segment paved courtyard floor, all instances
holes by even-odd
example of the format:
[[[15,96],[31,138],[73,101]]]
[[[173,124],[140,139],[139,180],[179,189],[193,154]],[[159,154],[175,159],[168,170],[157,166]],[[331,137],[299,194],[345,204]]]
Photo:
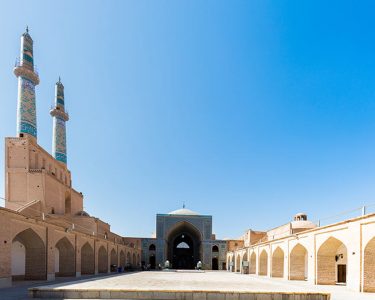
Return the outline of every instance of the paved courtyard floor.
[[[289,281],[281,279],[274,279],[228,272],[224,271],[208,271],[203,273],[166,271],[158,272],[149,271],[145,272],[129,273],[77,281],[59,283],[38,287],[48,289],[53,288],[67,290],[94,290],[98,289],[107,290],[132,290],[143,291],[152,290],[156,291],[169,290],[176,290],[185,291],[196,290],[205,291],[212,290],[216,291],[265,292],[271,291],[278,292],[319,292],[330,293],[332,300],[375,300],[375,294],[367,293],[359,293],[351,291],[344,286],[316,286],[303,281]]]

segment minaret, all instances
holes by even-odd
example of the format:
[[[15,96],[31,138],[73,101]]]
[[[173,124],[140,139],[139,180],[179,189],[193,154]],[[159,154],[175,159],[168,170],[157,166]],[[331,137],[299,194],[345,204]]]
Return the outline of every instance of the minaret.
[[[64,95],[64,87],[59,77],[59,81],[55,84],[55,106],[51,109],[50,113],[53,118],[53,139],[52,154],[55,158],[57,160],[67,164],[66,136],[66,131],[65,122],[69,120],[69,116],[67,112],[65,112]]]
[[[18,93],[17,116],[17,133],[18,137],[31,136],[36,142],[37,136],[36,105],[35,100],[35,86],[39,84],[39,75],[34,71],[33,52],[33,41],[28,32],[28,28],[26,28],[26,32],[21,37],[21,46],[20,59],[16,63],[14,70],[14,74],[18,77]]]

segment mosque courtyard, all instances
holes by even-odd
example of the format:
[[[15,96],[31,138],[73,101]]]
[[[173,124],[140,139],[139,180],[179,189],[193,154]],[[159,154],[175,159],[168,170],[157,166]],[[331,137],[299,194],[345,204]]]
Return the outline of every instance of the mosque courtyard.
[[[302,281],[288,281],[280,279],[274,279],[223,271],[208,271],[204,272],[184,271],[151,271],[147,272],[140,272],[120,274],[98,278],[93,278],[76,281],[50,284],[29,289],[29,297],[42,298],[78,299],[82,298],[99,299],[205,299],[289,299],[330,299],[325,294],[331,294],[331,300],[340,300],[344,299],[357,300],[374,299],[374,294],[352,292],[345,286],[328,286],[322,285],[314,286]],[[246,293],[252,293],[255,295],[250,297]]]

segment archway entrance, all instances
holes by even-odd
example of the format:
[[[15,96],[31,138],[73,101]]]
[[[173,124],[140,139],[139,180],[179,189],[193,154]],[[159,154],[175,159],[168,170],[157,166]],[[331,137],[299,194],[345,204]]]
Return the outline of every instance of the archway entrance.
[[[218,259],[219,253],[219,249],[217,245],[214,245],[212,248],[212,270],[218,270],[219,268],[219,263]]]
[[[368,243],[365,248],[364,253],[364,284],[363,288],[365,292],[375,292],[375,275],[374,277],[375,271],[375,237],[368,242]]]
[[[280,277],[282,278],[284,274],[284,254],[283,250],[279,247],[277,247],[272,256],[272,265],[271,276],[274,277]]]
[[[241,259],[240,254],[237,254],[236,263],[235,268],[236,272],[240,272],[241,270]]]
[[[58,243],[56,243],[55,250],[55,274],[58,278],[59,277],[75,276],[75,251],[73,246],[69,240],[65,237],[61,239],[60,239]]]
[[[305,247],[300,244],[297,244],[293,249],[290,254],[290,272],[289,279],[292,280],[305,280],[307,277],[308,263],[307,261],[308,253]]]
[[[93,274],[95,273],[95,258],[94,251],[91,245],[87,242],[82,246],[81,251],[81,273],[82,275]]]
[[[259,258],[259,266],[258,275],[265,276],[267,276],[268,266],[268,255],[266,251],[264,250],[262,250],[262,251]]]
[[[125,267],[126,261],[125,254],[123,250],[121,250],[120,253],[120,265],[123,269]]]
[[[255,252],[253,252],[250,257],[250,261],[249,272],[251,274],[256,274],[256,256]]]
[[[107,252],[104,246],[100,246],[98,253],[98,272],[101,273],[108,273],[108,261]]]
[[[242,257],[241,269],[241,273],[246,274],[250,273],[249,272],[249,267],[248,256],[247,252],[245,252]]]
[[[218,262],[218,258],[214,257],[213,259],[212,257],[212,270],[217,270],[219,269]]]
[[[317,254],[317,284],[333,285],[337,283],[343,284],[346,283],[347,263],[347,250],[345,245],[339,240],[330,236],[320,247]]]
[[[155,258],[156,250],[156,246],[153,244],[152,243],[149,247],[149,264],[151,269],[155,269],[156,267],[156,256]]]
[[[13,279],[30,280],[46,280],[46,254],[45,245],[43,241],[36,232],[29,228],[17,234],[14,238],[12,242],[12,266],[11,264],[12,277]]]
[[[178,224],[172,229],[168,236],[168,252],[167,256],[169,261],[172,263],[172,268],[177,269],[194,269],[198,261],[201,260],[201,255],[200,251],[201,245],[201,235],[197,229],[191,224],[187,222],[182,222]]]

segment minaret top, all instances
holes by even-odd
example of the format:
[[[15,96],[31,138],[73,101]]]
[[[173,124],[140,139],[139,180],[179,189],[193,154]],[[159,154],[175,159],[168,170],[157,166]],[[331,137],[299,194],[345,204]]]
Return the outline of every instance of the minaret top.
[[[61,81],[61,77],[59,75],[58,82],[56,82],[56,86],[57,85],[64,87]]]
[[[18,77],[26,78],[31,81],[35,85],[39,85],[39,77],[37,73],[34,69],[33,46],[33,41],[29,34],[29,30],[26,26],[26,31],[22,34],[21,39],[21,43],[20,56],[16,63],[14,70],[14,74]]]
[[[69,116],[65,109],[64,90],[64,86],[61,81],[61,80],[60,76],[59,79],[55,86],[55,105],[51,110],[50,112],[51,116],[55,117],[55,116],[65,121],[69,121]]]
[[[28,26],[26,26],[26,30],[25,31],[22,35],[22,36],[26,37],[32,41],[32,39],[29,33],[29,29]]]
[[[51,109],[50,113],[53,118],[53,139],[52,152],[55,159],[67,165],[67,158],[66,135],[66,131],[65,122],[69,120],[69,116],[65,109],[64,91],[64,87],[61,81],[60,76],[59,79],[55,86],[55,106]]]

